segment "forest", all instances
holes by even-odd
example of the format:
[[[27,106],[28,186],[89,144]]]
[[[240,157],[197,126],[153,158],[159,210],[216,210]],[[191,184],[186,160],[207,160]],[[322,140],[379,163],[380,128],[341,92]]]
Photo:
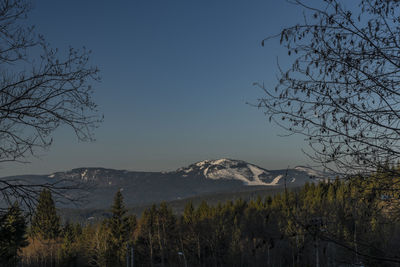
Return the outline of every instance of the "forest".
[[[318,168],[334,171],[339,178],[317,183],[308,183],[300,188],[288,189],[269,197],[222,202],[215,205],[205,202],[198,205],[189,202],[182,213],[174,213],[169,203],[154,204],[138,216],[129,212],[123,201],[131,196],[120,190],[116,192],[108,217],[100,221],[89,220],[79,223],[60,216],[53,193],[66,196],[77,187],[58,184],[26,184],[13,178],[0,180],[0,266],[42,266],[46,267],[93,266],[105,267],[132,266],[338,266],[400,266],[400,204],[400,168],[398,164],[400,156],[400,0],[364,0],[354,1],[328,0],[311,2],[292,0],[296,11],[303,12],[303,21],[290,22],[289,9],[279,15],[289,24],[274,34],[271,27],[265,29],[272,33],[261,41],[261,46],[268,46],[275,39],[285,51],[285,56],[272,46],[269,50],[289,64],[276,64],[277,82],[274,87],[270,81],[253,83],[263,93],[252,105],[263,111],[269,121],[287,132],[284,136],[297,135],[304,137],[309,148],[302,151]],[[93,84],[100,82],[99,69],[90,62],[91,50],[85,48],[77,49],[70,46],[63,52],[52,46],[27,18],[34,2],[26,0],[0,0],[0,141],[0,162],[26,163],[51,147],[56,129],[70,129],[79,141],[94,141],[94,131],[105,120],[93,98]],[[191,28],[182,32],[183,39],[172,36],[150,43],[145,37],[143,45],[153,57],[128,61],[127,68],[132,69],[132,62],[147,63],[172,69],[179,58],[163,58],[164,52],[160,47],[177,48],[176,55],[180,54],[182,41],[189,36],[186,32],[195,32],[197,40],[210,40],[211,36],[224,36],[224,44],[217,54],[230,50],[232,43],[224,34],[231,31],[242,39],[237,27],[217,27],[202,20],[200,24],[211,25],[202,37]],[[142,94],[128,95],[106,88],[112,94],[103,96],[112,105],[107,109],[122,121],[109,131],[131,125],[137,127],[123,133],[130,138],[119,141],[120,136],[111,136],[112,148],[124,147],[133,140],[157,131],[138,133],[149,126],[129,122],[121,118],[143,116],[143,122],[153,121],[157,116],[147,118],[143,108],[138,114],[127,113],[125,108],[116,113],[123,102],[111,96],[120,96],[131,107],[134,99],[142,100]],[[165,68],[157,74],[152,67],[148,73],[123,75],[123,68],[115,68],[117,73],[108,83],[113,89],[124,76],[130,78],[119,86],[130,92],[143,85],[132,83],[132,77],[181,77],[181,70],[175,69],[179,76],[165,75]],[[174,121],[183,121],[173,114],[186,114],[193,122],[204,121],[209,129],[210,116],[193,120],[189,113],[195,105],[181,105],[187,109],[169,113],[171,107],[160,109],[171,129],[188,129],[187,124],[170,124]],[[124,51],[112,45],[127,43],[125,33],[120,40],[107,37],[121,26],[108,26],[113,32],[101,32],[101,37],[114,43],[95,40],[92,44],[105,44],[104,54],[116,58],[112,51]],[[58,29],[54,23],[44,23],[65,35],[84,27],[95,12],[86,12],[87,21],[72,28]],[[175,104],[181,96],[165,90],[169,94],[153,94],[161,97],[171,95],[162,102]],[[155,32],[144,30],[148,23],[144,19],[137,28],[156,37],[169,31]],[[189,81],[213,80],[212,91],[218,83],[199,70],[199,76]],[[210,95],[229,99],[226,92],[201,91],[208,99]],[[224,62],[226,66],[243,64],[226,59],[207,63],[209,67]],[[175,88],[174,81],[166,81],[148,88]],[[161,134],[162,139],[149,139],[146,144],[160,144],[172,142]],[[188,51],[198,52],[210,44],[199,42],[199,46],[187,47]],[[69,156],[81,160],[92,157],[78,151]],[[204,106],[201,111],[232,108],[221,104],[214,107]],[[220,21],[227,20],[225,7],[217,16]],[[157,103],[152,96],[143,105],[148,108]],[[42,8],[41,18],[50,18],[51,12]],[[73,13],[83,10],[81,3],[75,2]],[[248,144],[226,144],[239,150]],[[77,36],[91,37],[95,32],[86,31]],[[201,66],[197,60],[192,60],[186,66]],[[69,12],[65,25],[74,24]],[[256,32],[256,24],[242,32]],[[124,57],[136,50],[129,46],[128,53],[121,53]],[[168,154],[155,145],[154,152]],[[228,119],[213,125],[219,129]],[[223,34],[212,32],[212,28],[224,30]],[[119,15],[108,21],[120,21],[120,13],[114,12]],[[174,135],[175,141],[187,136],[187,131],[184,136]],[[192,93],[183,86],[177,91]],[[245,66],[239,76],[247,77]],[[218,41],[212,37],[213,51]],[[242,49],[236,53],[247,59]],[[210,73],[219,73],[220,69],[209,69]],[[206,144],[200,141],[203,151],[207,150]],[[98,22],[105,21],[102,11],[100,16]],[[170,40],[179,40],[179,43],[166,44]],[[120,151],[109,156],[126,155]],[[191,25],[185,19],[180,25]],[[199,151],[193,150],[189,154],[197,155]],[[128,147],[130,152],[141,149]],[[201,53],[197,59],[207,58]],[[119,62],[110,66],[123,66]],[[232,128],[226,127],[229,136]],[[161,19],[158,24],[168,24]],[[137,40],[142,39],[132,32]],[[152,17],[144,13],[143,18]],[[240,16],[235,15],[236,24]],[[220,83],[226,84],[226,77]],[[164,133],[164,127],[157,132]]]
[[[127,212],[121,190],[116,193],[110,211],[110,217],[98,223],[86,223],[62,222],[57,210],[50,191],[44,189],[40,194],[36,208],[29,224],[27,218],[17,204],[10,207],[5,215],[1,217],[0,249],[2,266],[128,266],[133,258],[134,266],[355,266],[398,266],[400,260],[399,255],[400,227],[397,204],[398,192],[393,182],[398,180],[389,171],[378,171],[367,178],[356,177],[344,180],[338,179],[326,182],[308,183],[296,190],[287,190],[274,196],[247,201],[240,200],[224,202],[212,207],[205,202],[196,207],[191,203],[187,204],[182,214],[175,214],[166,202],[147,209],[138,217]],[[390,182],[390,187],[384,187],[384,181]]]

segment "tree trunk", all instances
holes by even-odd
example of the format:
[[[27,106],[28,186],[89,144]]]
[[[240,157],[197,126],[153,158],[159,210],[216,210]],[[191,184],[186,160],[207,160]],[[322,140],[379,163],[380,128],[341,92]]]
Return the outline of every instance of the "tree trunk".
[[[197,254],[200,267],[201,265],[201,250],[200,237],[198,233],[197,238]]]
[[[164,267],[165,267],[164,258],[164,252],[163,248],[161,235],[160,230],[160,225],[159,218],[157,218],[157,229],[158,241],[160,250],[161,258],[161,266]]]
[[[167,247],[167,243],[165,227],[165,223],[162,223],[162,230],[163,240],[162,238],[163,242],[163,248],[164,248],[168,251]],[[165,260],[167,260],[167,255],[165,255]],[[163,267],[164,265],[164,259],[163,261]]]
[[[153,267],[154,266],[153,261],[153,244],[152,235],[150,231],[149,234],[149,241],[150,257],[150,263],[151,267]]]

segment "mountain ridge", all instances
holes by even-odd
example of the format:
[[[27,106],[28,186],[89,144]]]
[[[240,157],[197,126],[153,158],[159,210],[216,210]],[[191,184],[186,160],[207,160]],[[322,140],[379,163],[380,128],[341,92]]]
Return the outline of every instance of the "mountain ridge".
[[[305,166],[299,166],[292,169],[278,170],[268,170],[246,161],[222,158],[222,159],[199,161],[171,172],[154,172],[119,170],[97,167],[87,168],[83,167],[61,172],[56,172],[46,175],[35,175],[13,176],[12,179],[17,180],[19,179],[32,184],[60,182],[64,183],[77,182],[91,186],[87,193],[87,200],[82,208],[108,207],[112,201],[113,196],[117,190],[123,190],[127,206],[165,201],[169,201],[213,193],[233,192],[263,188],[295,187],[300,186],[307,182],[321,181],[327,178],[326,174]],[[9,179],[12,177],[3,177],[2,179]]]

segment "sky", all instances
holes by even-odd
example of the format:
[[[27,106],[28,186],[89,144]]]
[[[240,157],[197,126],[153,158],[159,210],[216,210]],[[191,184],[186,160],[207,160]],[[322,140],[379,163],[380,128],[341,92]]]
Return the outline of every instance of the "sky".
[[[244,160],[268,169],[278,169],[308,164],[308,160],[301,150],[306,144],[301,136],[279,137],[284,131],[269,122],[262,111],[246,103],[257,103],[257,99],[263,96],[263,91],[253,85],[254,82],[263,82],[270,87],[274,87],[277,81],[277,61],[286,64],[285,51],[279,44],[279,40],[271,40],[261,47],[261,40],[285,27],[302,21],[302,10],[284,1],[258,0],[247,1],[225,0],[216,1],[172,0],[168,1],[152,0],[116,1],[94,0],[77,1],[42,0],[34,2],[34,9],[29,13],[28,22],[35,25],[37,32],[42,33],[50,44],[62,51],[71,46],[77,48],[84,46],[92,50],[91,63],[99,67],[102,82],[93,84],[95,91],[93,97],[104,117],[104,122],[95,132],[96,141],[87,143],[79,142],[71,129],[62,126],[54,134],[54,144],[46,151],[37,151],[38,157],[29,159],[30,164],[5,163],[0,166],[1,176],[27,174],[45,174],[80,167],[101,167],[119,169],[151,171],[168,171],[206,159],[228,158]]]

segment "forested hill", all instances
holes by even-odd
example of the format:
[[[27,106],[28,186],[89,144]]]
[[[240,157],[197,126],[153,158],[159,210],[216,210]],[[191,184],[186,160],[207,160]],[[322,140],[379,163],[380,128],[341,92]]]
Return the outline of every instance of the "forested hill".
[[[53,211],[42,219],[36,219],[33,233],[29,239],[30,244],[22,250],[21,258],[24,264],[40,264],[47,261],[54,261],[58,267],[64,264],[74,264],[85,266],[124,266],[127,253],[131,251],[127,246],[133,247],[135,254],[135,266],[213,266],[344,266],[352,265],[363,266],[396,266],[400,263],[398,243],[400,239],[400,224],[398,220],[398,184],[386,189],[376,186],[385,182],[390,183],[399,179],[378,174],[373,177],[354,178],[350,180],[339,180],[317,183],[307,183],[298,190],[285,190],[272,196],[260,197],[247,201],[240,199],[212,205],[204,201],[200,203],[188,202],[181,214],[175,214],[168,203],[146,207],[139,218],[131,213],[125,208],[123,192],[117,190],[113,202],[109,203],[111,216],[99,222],[71,223],[61,224],[51,204],[39,204],[36,214],[42,214],[41,209]],[[43,241],[44,235],[55,234]],[[43,218],[37,215],[33,218]],[[47,218],[54,218],[51,222]]]
[[[117,190],[121,190],[126,197],[126,203],[129,207],[167,201],[171,201],[208,194],[237,192],[263,188],[282,188],[285,184],[289,187],[298,187],[307,182],[315,182],[323,180],[331,176],[326,173],[320,172],[307,167],[296,167],[291,169],[277,170],[268,170],[244,161],[227,159],[201,161],[171,172],[144,172],[108,169],[102,168],[79,168],[64,172],[58,172],[47,175],[29,175],[14,177],[5,177],[0,179],[16,181],[33,184],[56,184],[60,187],[78,187],[82,190],[66,190],[68,198],[78,198],[82,201],[78,203],[71,203],[63,201],[62,207],[76,207],[89,209],[94,208],[103,209],[108,207],[113,195]]]

